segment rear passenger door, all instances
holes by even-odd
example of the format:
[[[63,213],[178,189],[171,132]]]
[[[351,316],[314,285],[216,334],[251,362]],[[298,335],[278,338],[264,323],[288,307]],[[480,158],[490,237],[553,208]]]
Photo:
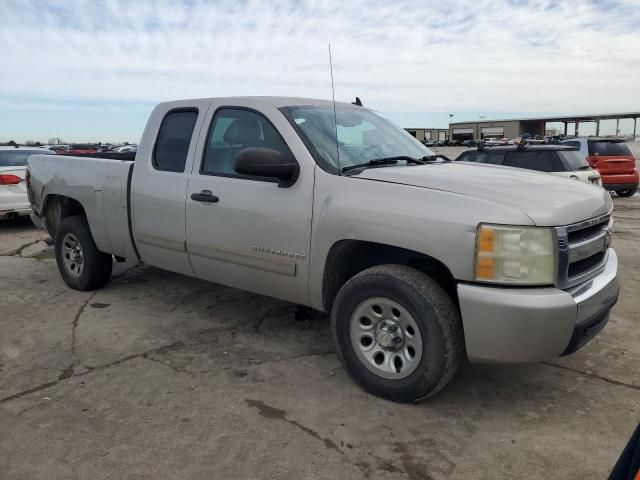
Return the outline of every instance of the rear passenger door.
[[[135,242],[142,261],[151,265],[187,275],[193,275],[186,249],[186,196],[189,173],[192,166],[199,133],[210,102],[206,101],[192,101],[159,105],[153,113],[145,130],[137,156],[132,180],[131,197],[133,228]]]

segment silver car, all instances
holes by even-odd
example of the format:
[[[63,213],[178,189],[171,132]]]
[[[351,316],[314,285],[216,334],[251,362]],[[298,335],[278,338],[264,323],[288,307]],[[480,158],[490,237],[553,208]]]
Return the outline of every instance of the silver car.
[[[0,220],[22,216],[26,216],[30,214],[31,210],[27,195],[25,176],[27,160],[30,155],[37,154],[51,155],[56,153],[50,150],[34,147],[0,147]]]

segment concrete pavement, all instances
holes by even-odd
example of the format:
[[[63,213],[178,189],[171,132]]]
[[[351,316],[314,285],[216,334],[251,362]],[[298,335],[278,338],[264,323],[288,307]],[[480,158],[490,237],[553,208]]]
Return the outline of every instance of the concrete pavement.
[[[606,330],[595,340],[575,355],[545,363],[513,366],[466,366],[443,393],[419,405],[398,405],[366,394],[347,377],[333,352],[326,316],[297,320],[294,305],[143,266],[117,264],[111,284],[96,292],[75,292],[64,286],[49,251],[32,258],[0,255],[0,479],[170,479],[323,478],[420,479],[605,478],[640,418],[640,335],[637,322],[640,255],[640,195],[630,199],[616,198],[615,246],[620,259],[622,295]],[[15,226],[0,226],[0,248],[13,241]],[[20,234],[30,242],[40,234],[27,225]]]

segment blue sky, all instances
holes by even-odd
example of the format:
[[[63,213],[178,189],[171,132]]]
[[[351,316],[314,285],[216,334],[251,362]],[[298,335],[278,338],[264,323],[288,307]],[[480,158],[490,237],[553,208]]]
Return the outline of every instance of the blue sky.
[[[599,1],[583,0],[453,0],[448,2],[355,0],[298,1],[294,0],[163,1],[107,0],[3,0],[0,4],[2,73],[0,77],[0,140],[44,140],[56,136],[71,141],[138,141],[152,105],[164,100],[210,96],[247,95],[286,95],[330,98],[327,44],[332,42],[336,99],[351,101],[356,94],[368,105],[405,127],[445,127],[451,112],[456,120],[562,113],[590,113],[640,110],[640,0]]]

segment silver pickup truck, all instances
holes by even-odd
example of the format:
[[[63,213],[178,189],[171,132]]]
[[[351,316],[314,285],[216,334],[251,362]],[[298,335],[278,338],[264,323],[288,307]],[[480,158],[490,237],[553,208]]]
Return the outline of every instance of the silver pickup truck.
[[[616,252],[611,248],[612,200],[603,188],[540,173],[495,166],[443,161],[407,133],[363,106],[309,99],[256,97],[252,98],[212,98],[161,103],[152,111],[134,161],[93,158],[31,156],[26,177],[34,221],[53,235],[59,274],[72,289],[94,290],[109,282],[113,259],[139,261],[160,268],[308,306],[331,314],[331,326],[336,350],[349,375],[367,391],[395,401],[412,401],[434,395],[449,382],[465,357],[472,362],[535,362],[575,352],[603,329],[619,293]]]

